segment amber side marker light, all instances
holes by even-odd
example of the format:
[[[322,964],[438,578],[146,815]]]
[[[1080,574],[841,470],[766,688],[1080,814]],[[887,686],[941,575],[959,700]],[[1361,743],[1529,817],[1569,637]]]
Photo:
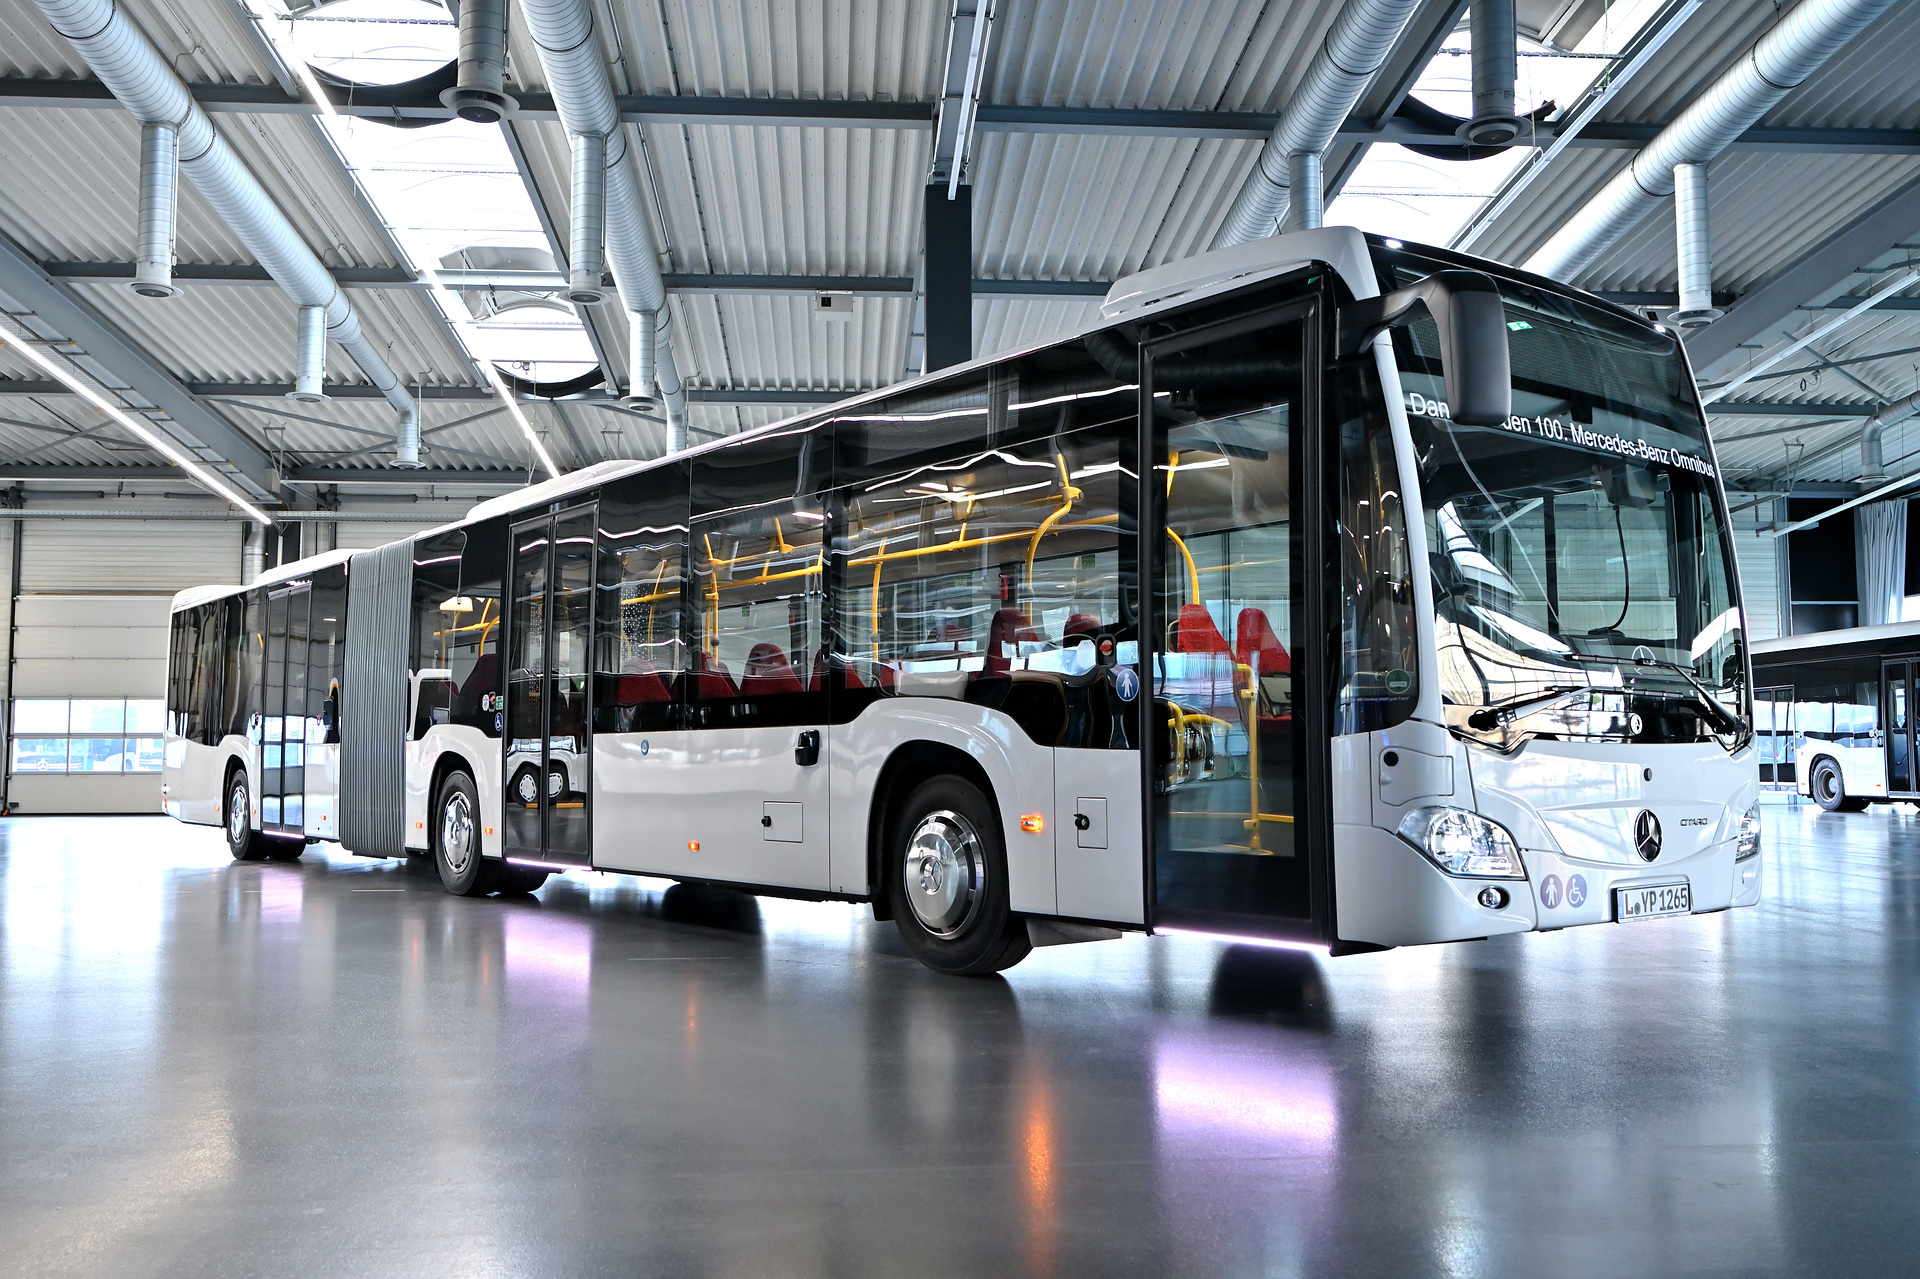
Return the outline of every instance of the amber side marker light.
[[[687,844],[688,850],[696,852],[700,850],[700,843],[696,840],[690,840]]]
[[[1044,829],[1044,817],[1040,814],[1024,814],[1020,819],[1019,825],[1022,831],[1030,833],[1041,833]]]

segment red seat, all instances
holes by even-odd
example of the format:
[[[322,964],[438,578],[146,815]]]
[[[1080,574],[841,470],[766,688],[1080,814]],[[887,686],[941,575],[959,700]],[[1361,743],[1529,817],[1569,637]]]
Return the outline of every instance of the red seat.
[[[1070,616],[1063,629],[1062,638],[1063,647],[1082,637],[1094,640],[1103,629],[1098,618],[1082,613],[1075,613]]]
[[[663,703],[671,701],[671,693],[665,681],[656,670],[621,673],[616,679],[613,691],[613,703],[618,706],[632,706],[651,703]]]
[[[991,675],[1008,673],[1018,652],[1017,646],[1023,631],[1030,631],[1030,621],[1019,609],[1005,608],[995,612],[989,630],[989,637],[983,673]]]
[[[748,695],[760,695],[780,693],[799,693],[805,689],[784,652],[772,642],[762,642],[755,645],[749,654],[741,684],[741,693]]]
[[[1210,613],[1203,604],[1187,604],[1180,608],[1177,619],[1175,651],[1187,653],[1232,655],[1233,651],[1221,634]]]
[[[726,666],[702,651],[695,654],[694,668],[698,698],[704,700],[730,700],[738,697],[740,693]]]
[[[1235,655],[1238,662],[1253,668],[1263,675],[1290,674],[1290,655],[1273,630],[1265,611],[1248,606],[1240,611],[1236,624]]]

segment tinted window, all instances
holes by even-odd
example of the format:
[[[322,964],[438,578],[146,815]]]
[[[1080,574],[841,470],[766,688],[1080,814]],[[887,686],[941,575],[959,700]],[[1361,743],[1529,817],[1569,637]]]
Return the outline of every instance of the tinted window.
[[[671,465],[612,483],[603,490],[599,510],[599,554],[596,578],[595,683],[594,711],[596,731],[617,732],[654,730],[678,725],[677,698],[692,660],[688,636],[686,553],[688,509],[687,468]]]
[[[449,722],[477,728],[490,736],[499,736],[500,697],[503,691],[500,659],[502,603],[501,596],[507,540],[507,517],[497,517],[467,529],[458,593],[468,607],[454,628],[448,645],[447,664],[454,671],[455,691]]]

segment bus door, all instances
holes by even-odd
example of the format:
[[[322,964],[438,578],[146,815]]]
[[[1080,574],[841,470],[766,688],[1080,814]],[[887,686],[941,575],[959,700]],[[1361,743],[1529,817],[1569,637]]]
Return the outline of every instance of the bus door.
[[[1912,679],[1915,663],[1907,661],[1885,662],[1883,669],[1883,721],[1885,725],[1886,772],[1889,794],[1907,794],[1916,791],[1914,772],[1914,727],[1912,709]]]
[[[591,652],[596,508],[589,505],[517,524],[511,528],[506,721],[503,735],[503,846],[506,857],[553,863],[587,865],[591,862],[589,657]]]
[[[1149,892],[1153,925],[1321,942],[1331,940],[1328,721],[1322,703],[1327,642],[1321,484],[1303,481],[1324,467],[1317,433],[1317,313],[1310,302],[1191,331],[1150,345],[1141,403],[1147,418],[1141,508],[1152,513],[1139,550],[1148,591],[1141,645],[1152,683],[1146,739],[1155,749],[1143,752],[1150,836]]]
[[[263,830],[305,835],[305,758],[309,718],[307,679],[311,605],[310,584],[303,582],[268,593],[262,680],[260,809]]]
[[[1756,689],[1754,697],[1756,735],[1758,740],[1760,784],[1766,789],[1791,788],[1795,785],[1795,766],[1792,686]]]

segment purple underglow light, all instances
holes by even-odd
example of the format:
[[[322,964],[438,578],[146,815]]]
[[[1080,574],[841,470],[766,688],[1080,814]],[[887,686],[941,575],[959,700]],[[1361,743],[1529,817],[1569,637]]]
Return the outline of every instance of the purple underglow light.
[[[506,915],[504,933],[505,971],[510,981],[526,978],[554,992],[584,1000],[591,980],[592,957],[590,928],[577,920],[549,917],[533,912],[514,912]]]
[[[1277,1059],[1208,1037],[1189,1039],[1183,1037],[1156,1043],[1154,1055],[1156,1114],[1162,1138],[1211,1150],[1220,1136],[1231,1136],[1258,1147],[1280,1146],[1296,1153],[1328,1154],[1337,1142],[1339,1123],[1335,1084],[1326,1062],[1310,1059]]]
[[[1155,927],[1155,934],[1174,934],[1197,937],[1233,944],[1251,945],[1265,948],[1295,951],[1324,957],[1330,954],[1329,948],[1323,944],[1242,935],[1238,935],[1175,927]]]

